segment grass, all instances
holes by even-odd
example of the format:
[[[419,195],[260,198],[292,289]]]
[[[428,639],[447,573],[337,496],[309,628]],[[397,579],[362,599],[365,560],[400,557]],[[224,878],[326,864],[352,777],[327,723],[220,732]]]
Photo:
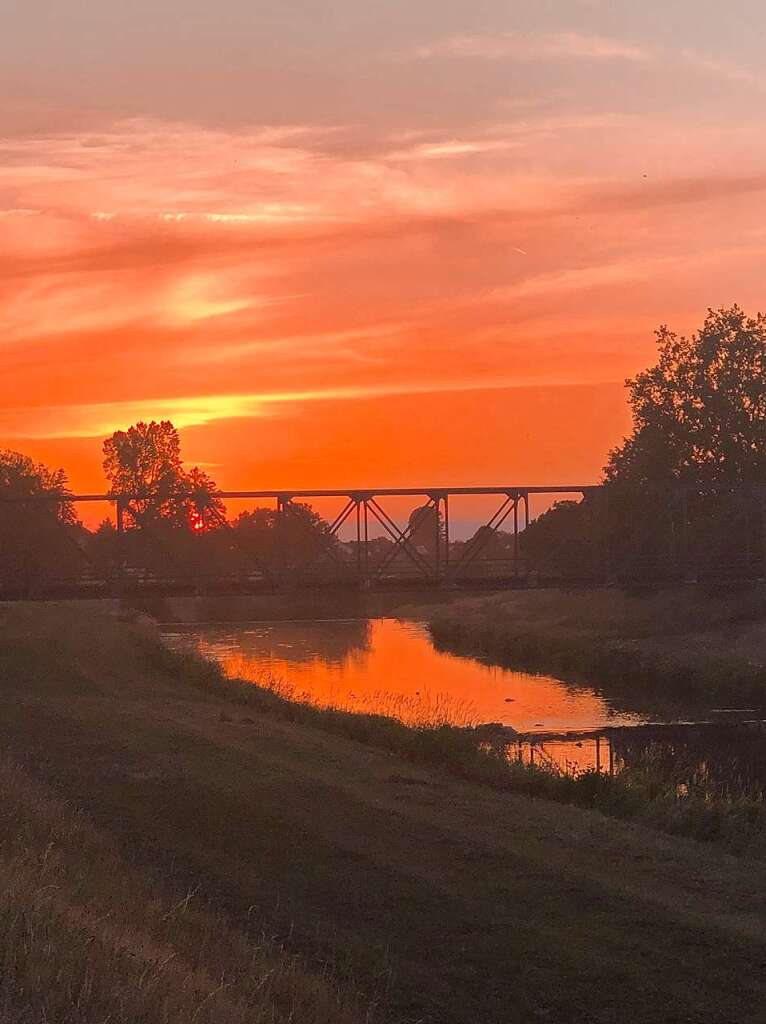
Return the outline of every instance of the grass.
[[[596,684],[621,707],[631,710],[683,710],[732,704],[762,707],[766,702],[766,589],[755,587],[738,592],[717,595],[690,588],[640,597],[615,590],[583,591],[519,591],[456,603],[429,615],[429,628],[436,644],[454,651],[474,654],[519,668],[585,679]]]
[[[255,920],[248,931],[234,929],[219,912],[192,889],[177,899],[160,888],[121,853],[113,840],[20,766],[7,758],[0,763],[2,845],[0,849],[0,927],[4,936],[0,958],[0,1019],[16,1021],[136,1022],[270,1022],[301,1020],[327,1024],[369,1020],[368,1014],[326,976],[310,970],[263,938]]]
[[[1,784],[6,795],[0,853],[4,941],[0,1010],[9,1020],[90,1023],[105,1021],[366,1021],[374,1005],[378,1020],[400,1024],[541,1021],[581,1024],[758,1021],[765,1001],[766,865],[578,808],[531,798],[577,782],[516,770],[480,745],[491,737],[475,730],[410,728],[389,719],[297,705],[278,693],[225,681],[213,665],[166,650],[147,623],[38,605],[0,610]],[[578,799],[602,781],[580,781]]]
[[[0,758],[0,928],[4,937],[0,957],[0,1020],[18,1022],[112,1022],[164,1024],[310,1021],[319,1024],[359,1024],[372,1020],[371,1005],[364,1006],[350,986],[336,983],[327,969],[314,970],[265,937],[257,915],[235,928],[197,888],[183,889],[140,868],[105,829],[98,827],[34,774],[22,748],[17,761],[6,754]],[[149,667],[155,653],[144,632],[105,628],[101,640],[90,648],[96,665],[73,656],[80,647],[77,637],[63,628],[70,616],[54,613],[55,630],[48,633],[42,661],[35,613],[5,614],[0,651],[6,699],[21,682],[34,686],[36,697],[63,693],[77,696],[133,675],[137,664]]]

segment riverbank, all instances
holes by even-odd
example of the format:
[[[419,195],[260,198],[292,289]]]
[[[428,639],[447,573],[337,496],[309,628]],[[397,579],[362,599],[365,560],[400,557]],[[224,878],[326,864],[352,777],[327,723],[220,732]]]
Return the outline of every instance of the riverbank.
[[[614,589],[562,591],[516,591],[465,600],[432,610],[420,609],[437,644],[454,652],[475,655],[500,664],[593,682],[626,710],[672,712],[683,707],[686,718],[696,707],[766,707],[766,587],[755,587],[728,594],[707,594],[699,588],[686,588],[640,597]]]
[[[766,994],[763,978],[766,865],[589,812],[493,788],[443,770],[444,743],[454,755],[452,731],[433,730],[425,736],[368,716],[335,716],[282,702],[279,695],[225,683],[212,666],[168,652],[142,622],[39,606],[0,610],[1,732],[7,793],[15,791],[3,810],[12,839],[0,846],[0,866],[8,878],[29,871],[29,886],[3,886],[8,920],[22,922],[6,943],[0,1007],[13,1020],[31,998],[28,1020],[63,1019],[64,1010],[46,1000],[70,1001],[66,1020],[85,1023],[97,1019],[161,1021],[305,1020],[479,1022],[542,1020],[568,1022],[758,1021]],[[22,940],[29,919],[39,943]]]
[[[300,588],[290,592],[255,595],[225,595],[170,597],[146,595],[111,603],[115,607],[126,607],[165,623],[230,623],[234,622],[377,618],[394,615],[401,606],[416,600],[427,603],[431,607],[438,607],[472,595],[470,591],[456,592],[435,586],[426,590],[362,590],[352,587]]]

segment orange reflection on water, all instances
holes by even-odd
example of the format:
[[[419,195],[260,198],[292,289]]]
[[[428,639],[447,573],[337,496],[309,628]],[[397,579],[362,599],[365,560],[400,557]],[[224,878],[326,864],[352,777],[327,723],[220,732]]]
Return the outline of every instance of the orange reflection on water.
[[[507,751],[509,759],[544,768],[548,767],[561,769],[568,774],[576,775],[591,771],[605,772],[611,774],[620,767],[613,758],[610,735],[599,736],[575,737],[567,739],[526,739],[509,744]]]
[[[166,633],[171,643],[192,641],[202,654],[217,659],[229,676],[272,684],[292,696],[306,699],[316,704],[393,715],[409,723],[451,723],[460,725],[499,721],[521,732],[538,731],[592,730],[607,725],[636,724],[637,717],[614,713],[605,699],[591,689],[571,686],[554,678],[517,672],[437,651],[431,643],[424,625],[387,619],[284,622],[195,627]]]

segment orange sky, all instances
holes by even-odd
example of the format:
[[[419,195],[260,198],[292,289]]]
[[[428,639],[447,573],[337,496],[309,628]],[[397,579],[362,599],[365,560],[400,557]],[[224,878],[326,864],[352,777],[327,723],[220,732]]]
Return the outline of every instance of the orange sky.
[[[548,483],[592,482],[628,426],[621,381],[653,359],[653,329],[662,322],[693,330],[709,307],[737,301],[751,311],[762,307],[761,270],[766,249],[766,142],[760,50],[766,18],[758,4],[741,0],[716,13],[688,0],[669,5],[662,21],[632,4],[548,0],[511,16],[506,3],[388,4],[383,12],[343,0],[268,13],[236,0],[157,11],[150,5],[29,2],[22,11],[0,6],[0,86],[8,100],[0,114],[0,314],[4,369],[0,379],[0,444],[66,467],[76,490],[101,490],[100,443],[105,433],[143,418],[171,418],[182,430],[187,460],[202,463],[223,487]]]

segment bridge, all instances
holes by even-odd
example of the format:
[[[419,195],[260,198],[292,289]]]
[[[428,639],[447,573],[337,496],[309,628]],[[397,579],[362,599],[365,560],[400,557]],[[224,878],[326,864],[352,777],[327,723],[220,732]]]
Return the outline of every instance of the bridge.
[[[435,586],[522,586],[529,574],[520,550],[520,536],[530,523],[532,498],[537,497],[547,508],[555,498],[579,499],[595,489],[591,484],[547,486],[435,487],[218,491],[208,496],[227,505],[233,503],[272,511],[269,550],[248,543],[247,530],[238,530],[223,514],[214,510],[214,529],[196,532],[166,530],[161,523],[141,521],[136,509],[143,496],[111,493],[79,494],[52,493],[0,498],[0,549],[27,544],[17,566],[0,563],[0,600],[27,597],[54,598],[105,595],[257,594],[309,586],[339,586],[366,589]],[[109,557],[103,557],[98,534],[74,526],[55,512],[66,506],[74,510],[77,521],[87,516],[86,506],[101,506],[114,530]],[[453,538],[453,511],[456,503],[465,500],[491,502],[491,509],[464,542]],[[295,513],[314,503],[338,503],[338,513],[318,525]],[[47,558],[31,542],[43,528],[46,535],[57,539]],[[411,502],[414,510],[402,523],[401,505]],[[223,559],[221,537],[226,537],[227,555]],[[218,535],[213,545],[209,533]]]
[[[168,500],[182,503],[182,519],[146,514],[146,495],[42,493],[18,496],[0,495],[0,600],[94,596],[256,594],[322,587],[366,590],[439,587],[492,588],[578,584],[735,581],[766,579],[766,486],[760,483],[703,495],[682,488],[645,495],[640,509],[612,509],[606,488],[594,485],[239,490],[169,495]],[[530,529],[533,499],[539,512],[559,499],[570,499],[575,514],[568,530]],[[454,537],[455,510],[471,503],[471,531],[466,540]],[[105,525],[94,531],[81,525],[100,506]],[[314,506],[334,507],[332,514],[320,517]],[[477,522],[477,503],[483,503],[487,514]],[[245,512],[231,519],[232,505]]]

